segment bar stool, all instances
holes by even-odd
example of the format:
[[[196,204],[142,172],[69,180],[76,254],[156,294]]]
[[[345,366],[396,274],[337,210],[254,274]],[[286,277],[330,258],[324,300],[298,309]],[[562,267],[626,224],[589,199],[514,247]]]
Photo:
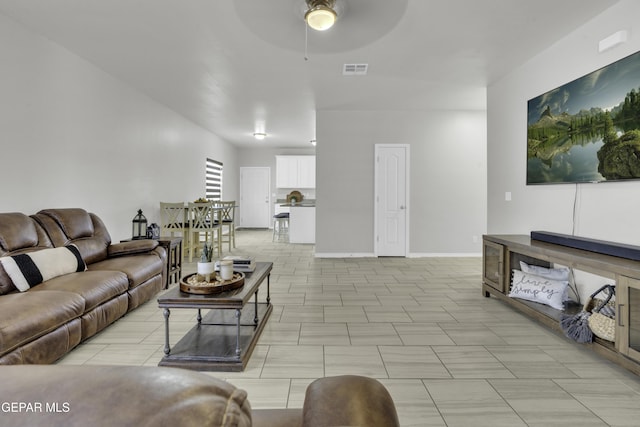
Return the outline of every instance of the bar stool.
[[[277,236],[277,241],[284,240],[282,241],[289,242],[289,218],[290,214],[288,212],[285,212],[274,215],[274,221],[272,241],[276,241]]]

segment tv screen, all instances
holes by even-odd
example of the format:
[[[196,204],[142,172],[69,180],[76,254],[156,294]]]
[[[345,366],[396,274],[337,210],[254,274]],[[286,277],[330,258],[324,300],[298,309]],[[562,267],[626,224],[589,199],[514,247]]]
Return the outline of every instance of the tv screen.
[[[640,51],[609,65],[536,97],[528,101],[527,150],[527,184],[581,183],[640,179]]]

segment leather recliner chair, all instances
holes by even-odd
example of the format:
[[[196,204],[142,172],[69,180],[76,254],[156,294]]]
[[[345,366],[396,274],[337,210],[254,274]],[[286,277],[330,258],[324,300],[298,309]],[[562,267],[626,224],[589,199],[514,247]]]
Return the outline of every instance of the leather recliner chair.
[[[307,387],[303,408],[285,409],[251,409],[247,393],[227,382],[199,373],[176,368],[119,366],[15,365],[0,367],[3,385],[0,391],[0,425],[17,427],[60,426],[121,426],[240,427],[326,427],[333,426],[398,427],[399,423],[393,400],[384,386],[377,379],[348,375],[317,379]]]

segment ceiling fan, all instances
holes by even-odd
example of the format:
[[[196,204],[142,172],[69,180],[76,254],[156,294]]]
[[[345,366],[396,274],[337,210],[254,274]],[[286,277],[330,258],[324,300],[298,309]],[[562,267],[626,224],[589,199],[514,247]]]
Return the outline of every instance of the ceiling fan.
[[[397,26],[408,8],[408,0],[254,0],[231,2],[240,21],[251,32],[263,40],[279,47],[298,52],[304,49],[304,43],[301,43],[300,36],[305,37],[308,31],[309,46],[315,54],[330,54],[354,50],[371,43],[388,33]],[[329,30],[317,31],[310,27],[310,23],[316,15],[326,16],[333,25]],[[301,29],[306,32],[301,35]]]
[[[333,26],[337,19],[338,14],[334,8],[335,6],[336,0],[306,0],[308,8],[304,16],[304,18],[308,26],[313,29],[319,31],[323,31],[327,30]]]

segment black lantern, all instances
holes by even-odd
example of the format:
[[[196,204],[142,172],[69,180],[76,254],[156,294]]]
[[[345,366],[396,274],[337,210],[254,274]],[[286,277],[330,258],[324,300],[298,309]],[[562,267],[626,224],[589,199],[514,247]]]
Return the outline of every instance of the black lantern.
[[[142,214],[142,210],[140,208],[137,215],[134,218],[132,222],[132,239],[134,240],[147,239],[147,221],[146,217]]]

